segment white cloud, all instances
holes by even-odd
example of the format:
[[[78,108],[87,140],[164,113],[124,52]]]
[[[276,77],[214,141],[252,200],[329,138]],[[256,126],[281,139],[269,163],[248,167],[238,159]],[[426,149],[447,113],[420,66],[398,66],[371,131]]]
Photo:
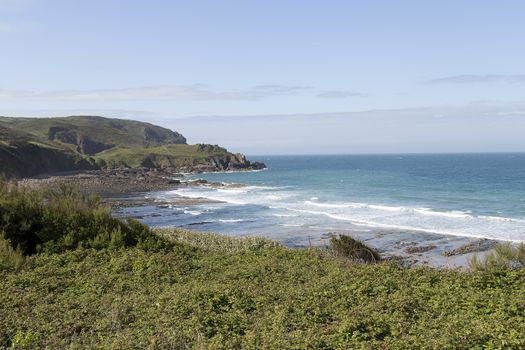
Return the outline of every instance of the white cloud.
[[[341,91],[334,90],[330,91],[324,91],[318,94],[317,97],[324,98],[339,99],[353,97],[363,97],[364,95],[360,93],[351,91]]]
[[[525,83],[525,74],[503,75],[505,74],[488,74],[484,75],[476,74],[466,74],[464,75],[459,75],[439,78],[428,80],[423,83],[428,84],[461,84],[484,83]]]
[[[135,88],[109,89],[79,90],[43,91],[9,90],[0,90],[0,100],[8,100],[33,101],[37,100],[50,101],[119,101],[137,100],[160,101],[192,100],[196,101],[219,100],[258,100],[277,96],[298,94],[312,87],[305,86],[263,85],[245,89],[222,91],[216,91],[211,89],[205,85],[197,84],[192,85],[172,85]]]
[[[149,111],[139,110],[113,109],[11,109],[0,110],[0,116],[17,117],[63,117],[77,115],[102,116],[114,118],[145,119],[158,118],[164,115],[163,114]]]

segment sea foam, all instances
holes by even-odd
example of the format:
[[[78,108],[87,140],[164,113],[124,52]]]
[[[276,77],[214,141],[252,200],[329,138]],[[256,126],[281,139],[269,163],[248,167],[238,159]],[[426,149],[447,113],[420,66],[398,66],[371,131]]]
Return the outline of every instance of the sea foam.
[[[525,220],[514,218],[485,215],[477,215],[467,210],[446,210],[427,207],[413,207],[406,205],[396,205],[381,203],[370,203],[354,201],[328,201],[314,193],[309,194],[289,186],[274,187],[265,185],[251,185],[238,188],[217,188],[202,186],[183,188],[170,192],[171,195],[181,196],[189,198],[203,198],[234,205],[258,205],[271,211],[270,216],[276,220],[275,225],[295,227],[317,227],[338,228],[365,227],[381,230],[400,230],[414,232],[423,232],[449,235],[501,239],[513,241],[525,241]],[[223,223],[241,222],[245,219],[218,219]],[[191,215],[201,215],[201,212],[191,210],[184,213]],[[252,221],[258,220],[257,213]],[[292,217],[294,222],[289,222]]]

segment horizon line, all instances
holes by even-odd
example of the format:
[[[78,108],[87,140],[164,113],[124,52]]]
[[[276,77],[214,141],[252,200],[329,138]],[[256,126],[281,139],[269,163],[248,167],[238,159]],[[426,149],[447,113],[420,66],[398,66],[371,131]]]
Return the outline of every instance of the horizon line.
[[[389,155],[394,156],[426,155],[477,155],[518,154],[525,154],[525,151],[483,151],[463,152],[404,152],[402,153],[398,152],[388,153],[384,152],[370,153],[315,153],[285,154],[259,154],[251,153],[244,154],[248,157],[256,156],[257,157],[265,156],[272,157],[276,157],[283,156],[281,157],[300,156],[385,156]]]

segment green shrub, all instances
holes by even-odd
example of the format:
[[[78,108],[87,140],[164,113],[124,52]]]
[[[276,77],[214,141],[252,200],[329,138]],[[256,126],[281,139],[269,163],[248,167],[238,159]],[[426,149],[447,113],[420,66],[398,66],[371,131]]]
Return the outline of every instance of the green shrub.
[[[361,262],[368,263],[374,263],[380,261],[381,259],[378,253],[358,240],[355,239],[347,235],[340,235],[337,237],[332,237],[330,240],[330,247],[336,256],[348,258],[354,260]]]
[[[97,196],[85,196],[78,191],[62,184],[52,187],[36,190],[3,181],[0,184],[0,237],[8,241],[13,249],[17,250],[26,255],[32,254],[36,252],[58,252],[79,247],[100,249],[136,246],[147,249],[161,249],[166,248],[175,244],[156,235],[146,226],[135,220],[130,219],[126,221],[112,217],[110,207],[101,204]],[[10,250],[7,254],[14,256]]]
[[[516,269],[525,267],[525,244],[514,245],[510,243],[505,243],[496,245],[494,251],[487,254],[481,259],[475,254],[469,262],[470,269],[474,271],[491,271],[505,269]]]

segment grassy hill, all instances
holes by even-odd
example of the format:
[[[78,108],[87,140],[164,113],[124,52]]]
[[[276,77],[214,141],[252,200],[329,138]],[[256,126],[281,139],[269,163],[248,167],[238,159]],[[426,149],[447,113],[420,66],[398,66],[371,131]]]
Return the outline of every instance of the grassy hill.
[[[60,171],[96,169],[110,167],[136,167],[159,168],[176,171],[181,169],[188,171],[199,169],[209,171],[260,168],[261,164],[248,162],[241,154],[233,154],[218,146],[202,145],[187,145],[185,137],[174,131],[147,123],[137,121],[88,116],[74,116],[62,118],[16,118],[0,117],[0,173],[10,177],[23,177]]]
[[[0,125],[32,134],[41,138],[57,142],[69,147],[83,154],[91,155],[112,147],[140,147],[157,146],[167,144],[186,144],[186,139],[181,135],[168,129],[143,122],[128,120],[114,119],[92,116],[73,116],[62,118],[0,118]]]
[[[256,166],[260,163],[252,163],[246,160],[244,156],[240,154],[232,154],[225,149],[217,146],[200,144],[194,145],[173,144],[164,146],[145,148],[116,148],[99,153],[95,157],[98,163],[110,167],[124,166],[134,168],[140,167],[170,169],[176,170],[187,169],[199,169],[204,171],[241,169],[247,166]]]

